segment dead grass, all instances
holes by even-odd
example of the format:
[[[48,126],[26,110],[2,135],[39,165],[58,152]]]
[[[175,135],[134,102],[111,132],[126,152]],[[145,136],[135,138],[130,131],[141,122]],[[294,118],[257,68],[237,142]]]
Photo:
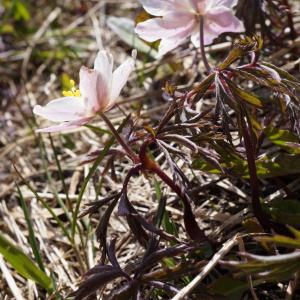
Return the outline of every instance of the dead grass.
[[[35,234],[46,269],[56,277],[57,288],[65,298],[70,291],[74,291],[82,275],[98,261],[100,255],[94,231],[99,219],[86,217],[77,222],[78,230],[73,241],[68,239],[51,214],[40,201],[42,199],[69,230],[72,209],[74,210],[81,184],[88,173],[90,165],[80,163],[87,159],[87,154],[102,148],[109,136],[105,134],[99,136],[85,127],[71,134],[51,135],[56,148],[52,148],[49,135],[36,135],[33,129],[46,125],[46,121],[39,119],[35,120],[32,114],[32,107],[36,104],[43,104],[60,95],[62,90],[62,74],[74,78],[78,83],[78,70],[82,64],[91,65],[98,48],[107,48],[113,51],[117,64],[121,63],[131,50],[111,31],[105,26],[107,17],[111,15],[131,17],[135,16],[139,8],[138,1],[49,1],[39,0],[29,2],[30,19],[26,23],[27,29],[21,28],[19,24],[13,23],[18,34],[7,34],[0,37],[0,93],[1,97],[0,128],[0,231],[23,250],[28,256],[34,257],[28,239],[28,229],[20,203],[16,187],[18,185],[30,211]],[[200,186],[208,186],[195,193],[196,215],[201,222],[200,226],[206,229],[210,237],[217,237],[219,241],[223,241],[240,231],[241,222],[249,215],[249,205],[250,191],[216,175],[206,175],[196,171]],[[160,88],[167,79],[187,86],[194,81],[193,69],[179,71],[174,76],[163,62],[155,62],[139,63],[139,68],[143,69],[145,80],[144,87],[140,78],[141,74],[134,74],[120,101],[120,108],[116,108],[108,115],[114,124],[119,124],[124,117],[123,111],[132,113],[139,126],[158,121],[167,103],[160,97]],[[83,196],[82,209],[85,204],[107,195],[108,191],[121,189],[124,176],[129,167],[127,161],[123,160],[115,169],[115,179],[105,171],[106,161],[104,160],[88,185]],[[0,257],[0,266],[3,275],[0,280],[0,299],[37,299],[39,292],[35,284],[22,278]],[[108,233],[113,237],[117,237],[117,254],[121,265],[138,259],[143,251],[132,239],[128,225],[114,212]],[[150,217],[154,214],[157,202],[153,188],[154,178],[140,177],[130,182],[130,198],[138,211]],[[269,60],[280,59],[280,64],[288,71],[299,67],[299,59],[290,61],[288,57],[291,49],[299,49],[300,41],[298,37],[286,50],[275,49]],[[169,190],[163,186],[164,192],[169,195],[167,209],[178,225],[182,222],[182,212],[179,206],[174,204],[175,195],[170,194]],[[231,47],[229,42],[212,47],[211,52],[218,56],[224,55],[223,48]],[[184,64],[189,65],[194,57],[191,51],[178,52],[174,57],[185,56]],[[54,149],[60,164],[64,180],[61,180],[59,168],[55,160]],[[159,75],[151,79],[151,70],[160,67]],[[293,192],[299,190],[299,180],[290,187]],[[193,178],[195,174],[186,168],[186,177]],[[274,192],[265,198],[276,197],[283,190]],[[39,199],[30,191],[28,184],[38,193]],[[296,15],[296,26],[300,29],[300,17]],[[14,166],[21,173],[22,179],[17,175]],[[98,121],[97,125],[103,129],[105,125]]]

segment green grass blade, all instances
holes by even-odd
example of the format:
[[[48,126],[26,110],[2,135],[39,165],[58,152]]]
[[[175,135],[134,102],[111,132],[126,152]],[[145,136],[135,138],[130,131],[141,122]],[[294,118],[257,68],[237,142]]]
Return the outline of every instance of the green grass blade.
[[[43,207],[47,209],[47,210],[53,218],[57,223],[58,225],[62,230],[67,239],[71,242],[73,242],[70,235],[68,231],[61,220],[59,219],[51,208],[37,193],[34,188],[33,189],[29,183],[28,183],[15,166],[14,167],[14,168],[19,177],[22,179],[25,184],[29,189],[35,196],[38,202],[39,201],[43,206]]]
[[[52,281],[41,269],[36,266],[28,256],[17,247],[8,240],[0,233],[0,253],[2,254],[6,261],[10,263],[11,265],[20,275],[37,283],[43,287],[48,291],[53,291]]]
[[[70,200],[68,191],[64,178],[62,169],[59,161],[55,147],[51,134],[49,132],[48,138],[49,136],[51,146],[54,156],[56,164],[58,169],[59,177],[62,183],[63,189],[66,196],[67,201],[68,209],[70,209],[72,213],[72,204]]]
[[[77,221],[80,207],[85,190],[88,183],[91,178],[95,172],[97,168],[102,161],[104,159],[110,148],[113,144],[116,138],[112,137],[101,152],[92,166],[88,174],[84,180],[80,190],[75,209],[73,216],[72,229],[72,237],[74,237],[75,236],[76,228]]]
[[[18,185],[17,184],[17,188],[21,204],[21,205],[24,215],[27,225],[29,233],[29,240],[33,254],[38,265],[41,270],[45,272],[45,268],[43,263],[42,258],[40,254],[39,248],[36,242],[36,238],[34,232],[32,222],[27,205],[26,204],[21,191]]]
[[[74,238],[76,231],[76,226],[79,213],[79,211],[83,196],[87,185],[89,181],[95,172],[97,168],[104,158],[113,144],[116,138],[112,137],[111,137],[109,141],[107,143],[104,148],[99,155],[90,169],[88,174],[84,180],[80,190],[75,209],[73,216],[72,231],[72,237]],[[117,131],[120,132],[126,124],[130,116],[129,114],[124,120],[120,126],[118,127]]]

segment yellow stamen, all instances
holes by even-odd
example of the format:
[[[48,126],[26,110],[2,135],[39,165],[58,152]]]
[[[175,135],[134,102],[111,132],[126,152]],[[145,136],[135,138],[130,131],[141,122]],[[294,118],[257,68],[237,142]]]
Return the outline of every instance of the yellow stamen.
[[[75,81],[71,79],[69,83],[70,83],[71,90],[67,91],[63,91],[63,96],[68,97],[80,97],[81,93],[80,95],[80,90],[78,89],[76,89],[75,85]]]

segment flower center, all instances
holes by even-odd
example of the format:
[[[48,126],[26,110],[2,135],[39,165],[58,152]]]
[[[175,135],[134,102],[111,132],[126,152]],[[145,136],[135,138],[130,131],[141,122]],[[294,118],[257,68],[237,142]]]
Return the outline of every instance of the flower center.
[[[198,1],[196,5],[197,9],[197,15],[204,15],[205,13],[205,9],[206,5],[205,1],[201,0],[199,1]]]
[[[76,89],[75,85],[75,81],[71,79],[70,82],[70,88],[72,88],[68,91],[63,91],[63,95],[66,97],[80,97],[81,95],[81,94],[79,89]]]

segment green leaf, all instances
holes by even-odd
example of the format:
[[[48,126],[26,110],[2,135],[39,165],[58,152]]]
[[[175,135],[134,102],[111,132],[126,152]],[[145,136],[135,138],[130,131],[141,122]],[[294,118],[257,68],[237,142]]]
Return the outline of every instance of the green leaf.
[[[287,80],[289,82],[293,83],[300,88],[300,81],[295,77],[286,71],[272,64],[265,62],[262,63],[262,64],[274,70],[279,74],[281,78]]]
[[[110,16],[107,21],[107,24],[110,29],[118,35],[120,39],[132,47],[136,49],[141,52],[145,53],[153,57],[154,59],[157,55],[157,51],[152,48],[138,37],[135,33],[134,28],[135,30],[135,22],[132,20],[128,18],[123,18]]]
[[[32,280],[40,285],[46,289],[46,290],[51,291],[52,289],[52,282],[50,278],[31,261],[26,254],[25,254],[8,240],[0,233],[0,252],[4,257],[19,274],[25,278]]]
[[[300,174],[300,155],[294,155],[286,153],[275,153],[275,154],[263,156],[256,160],[257,174],[259,178],[271,178],[290,175]],[[247,161],[241,157],[235,154],[233,150],[227,149],[224,147],[215,146],[216,151],[217,151],[221,158],[220,163],[223,168],[229,170],[236,176],[240,176],[244,178],[249,178],[249,173]],[[194,169],[198,169],[202,171],[214,174],[221,174],[221,171],[214,166],[210,164],[201,157],[197,156],[193,161],[192,165]]]
[[[210,86],[214,80],[215,78],[215,73],[213,73],[208,76],[196,86],[193,90],[193,92],[200,93],[200,94],[204,94]]]
[[[72,139],[71,135],[67,134],[61,134],[60,137],[62,140],[63,147],[67,148],[71,150],[75,149],[75,144]]]
[[[83,125],[93,131],[100,136],[104,135],[102,134],[107,134],[112,135],[112,134],[109,130],[105,129],[95,126],[89,124],[85,124],[87,125]]]
[[[247,273],[254,275],[267,281],[276,282],[280,280],[286,280],[291,278],[300,268],[300,252],[294,252],[292,253],[279,255],[267,256],[255,255],[247,253],[242,254],[249,259],[247,262],[233,261],[226,262],[225,264],[229,267],[241,270]]]
[[[271,215],[274,220],[280,223],[287,224],[294,226],[299,226],[300,224],[300,201],[299,201],[295,199],[276,199],[266,206],[266,209],[270,215]]]
[[[294,96],[292,92],[282,80],[280,82],[275,80],[268,74],[262,70],[257,68],[247,67],[243,67],[245,68],[238,69],[234,69],[233,72],[237,77],[241,76],[247,80],[255,82],[255,83],[260,85],[265,86],[276,92],[280,92],[281,93],[286,94],[292,97]]]
[[[263,157],[257,161],[258,176],[262,178],[269,178],[283,176],[294,175],[300,173],[300,155],[293,155],[284,153],[277,154]]]
[[[241,89],[230,80],[225,77],[223,77],[228,85],[233,95],[240,100],[244,101],[258,108],[260,108],[263,106],[262,102],[255,94]]]
[[[293,238],[285,236],[280,235],[276,235],[272,237],[264,237],[258,238],[259,241],[263,243],[274,243],[279,246],[282,246],[290,248],[296,248],[300,249],[300,238]]]
[[[244,292],[248,290],[249,288],[247,282],[236,279],[228,275],[219,278],[215,281],[213,283],[210,287],[209,289],[213,295],[220,295],[226,297],[226,299],[231,300],[240,300]]]
[[[198,101],[199,101],[209,88],[215,79],[215,73],[212,73],[203,80],[196,86],[195,86],[193,90],[193,94],[196,94],[192,101],[195,103]]]
[[[27,225],[29,233],[29,240],[31,247],[33,253],[36,261],[38,264],[40,269],[45,272],[45,270],[40,252],[36,240],[33,227],[32,222],[28,208],[25,201],[23,197],[23,195],[18,185],[17,184],[17,188],[20,199],[21,205],[24,215]]]
[[[265,130],[265,133],[269,140],[274,144],[293,153],[300,153],[300,149],[294,146],[298,141],[298,140],[297,136],[293,133],[287,130],[284,130],[272,127],[270,127]]]
[[[259,51],[262,47],[263,41],[261,37],[257,36],[251,36],[253,37],[246,36],[245,38],[241,39],[236,43],[235,43],[233,48],[231,49],[229,53],[225,59],[218,67],[219,70],[223,70],[230,66],[233,62],[242,57],[246,55],[250,52],[254,52]]]
[[[14,16],[15,20],[20,21],[18,20],[29,21],[31,18],[31,16],[29,11],[23,2],[19,0],[17,1],[13,1],[15,2],[14,9]]]

